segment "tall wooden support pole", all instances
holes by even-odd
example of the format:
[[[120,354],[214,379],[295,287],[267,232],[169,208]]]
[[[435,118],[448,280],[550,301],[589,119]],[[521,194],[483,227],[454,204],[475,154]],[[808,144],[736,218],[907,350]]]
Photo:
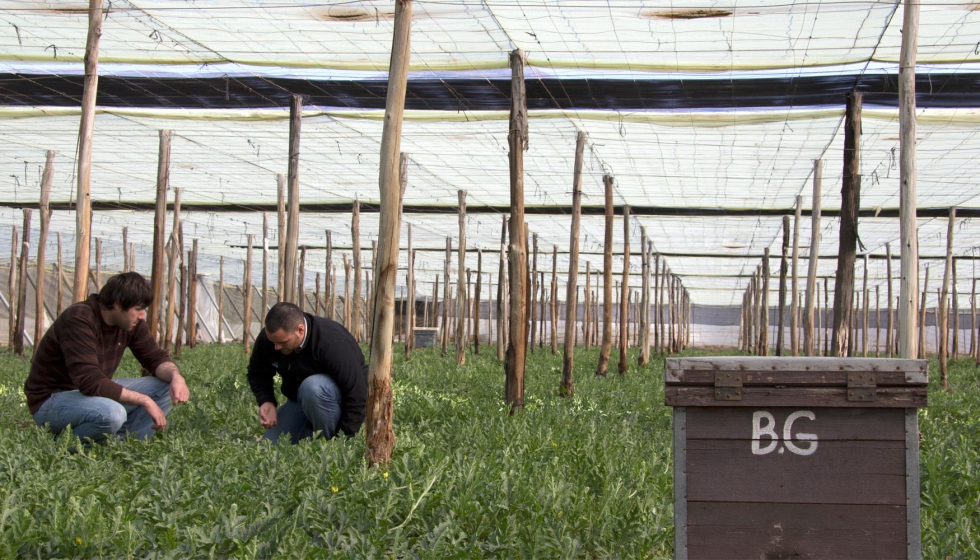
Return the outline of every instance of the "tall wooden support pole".
[[[19,277],[17,273],[17,257],[20,246],[17,226],[11,226],[11,249],[8,282],[9,305],[8,310],[8,338],[7,347],[11,350],[14,346],[15,333],[17,332],[16,325],[17,321],[16,304],[17,285]]]
[[[540,298],[539,302],[540,308],[540,314],[538,338],[538,347],[543,349],[543,343],[545,335],[545,308],[547,296],[547,291],[544,287],[545,283],[545,275],[544,271],[540,271]]]
[[[472,279],[472,271],[470,268],[466,268],[466,285],[464,302],[464,317],[465,329],[464,344],[469,345],[472,340],[473,322],[473,308],[471,295]]]
[[[187,343],[190,348],[196,347],[197,333],[197,272],[198,240],[196,237],[192,242],[192,247],[190,255],[190,261],[188,265],[187,308],[188,319],[187,320],[187,332],[188,334]]]
[[[101,290],[102,282],[101,276],[102,264],[102,247],[101,238],[94,238],[96,252],[95,250],[95,264],[94,271],[90,269],[90,277],[94,279],[95,289],[96,291]]]
[[[404,351],[404,357],[406,361],[410,360],[413,347],[412,318],[414,315],[415,305],[415,294],[412,289],[414,286],[414,255],[412,247],[412,225],[407,223],[407,256],[406,291],[407,295],[406,302],[406,319],[404,322],[405,340]]]
[[[648,249],[648,243],[645,226],[641,226],[641,256],[642,254],[641,279],[640,312],[639,318],[640,326],[640,338],[639,342],[640,350],[638,358],[638,365],[642,367],[649,362],[649,340],[650,336],[649,327],[650,308],[649,295],[650,253]]]
[[[23,220],[20,257],[17,267],[18,275],[16,301],[12,291],[10,310],[12,314],[16,303],[16,319],[14,327],[13,349],[16,354],[23,356],[27,309],[27,283],[28,261],[30,247],[31,209],[23,209]]]
[[[790,337],[791,355],[795,357],[799,355],[799,316],[798,303],[799,299],[798,280],[799,244],[800,236],[800,227],[802,211],[802,195],[797,195],[796,199],[793,229],[792,266],[790,296]]]
[[[129,267],[126,271],[135,271],[135,264],[136,260],[135,256],[136,254],[135,247],[135,243],[131,242],[128,246],[129,250]]]
[[[783,347],[787,288],[786,284],[789,265],[788,256],[789,250],[790,234],[789,230],[790,220],[789,216],[783,216],[783,236],[781,252],[778,304],[778,325],[775,356],[784,356]]]
[[[875,358],[880,357],[881,347],[881,319],[880,296],[880,285],[875,285],[875,305],[876,305],[874,326],[875,326]]]
[[[269,258],[269,243],[268,220],[268,213],[263,213],[263,224],[262,229],[263,243],[262,247],[263,255],[262,280],[262,296],[261,313],[264,315],[269,308],[269,284],[268,280]],[[220,324],[219,329],[220,332]]]
[[[957,284],[957,259],[952,258],[951,287],[952,299],[951,303],[952,315],[952,322],[951,326],[952,340],[951,348],[952,358],[955,362],[959,357],[959,332],[960,328],[959,321],[959,302]]]
[[[914,336],[916,325],[915,302],[918,286],[918,249],[916,215],[916,166],[915,155],[916,132],[915,71],[919,13],[919,0],[903,0],[904,10],[900,56],[899,97],[900,149],[900,222],[901,256],[899,322],[899,358],[912,358],[917,355]]]
[[[299,222],[299,168],[300,146],[303,98],[299,95],[293,94],[291,98],[289,128],[289,152],[287,186],[287,195],[286,248],[285,255],[283,293],[282,299],[287,302],[297,304],[299,296],[296,292],[297,284],[297,276],[296,263],[298,244]]]
[[[412,13],[412,0],[395,0],[395,15],[386,104],[381,146],[379,181],[381,203],[374,286],[374,299],[368,381],[369,393],[366,415],[366,456],[368,465],[388,465],[395,439],[392,423],[393,397],[391,378],[393,367],[393,353],[392,339],[395,315],[395,289],[399,251],[402,192],[400,178],[400,146],[410,53],[410,37]],[[409,287],[414,301],[414,285]],[[359,244],[355,244],[355,251],[359,251]]]
[[[362,318],[362,279],[361,250],[359,226],[360,210],[360,200],[355,200],[353,207],[351,228],[352,240],[352,264],[354,275],[353,285],[352,318],[352,327],[351,331],[354,335],[356,341],[363,342]]]
[[[343,254],[343,261],[345,277],[344,298],[344,326],[348,331],[353,332],[352,317],[351,286],[351,263],[346,254]]]
[[[814,356],[814,309],[816,302],[815,295],[816,275],[819,256],[821,204],[822,174],[822,160],[818,159],[814,161],[813,174],[813,193],[811,213],[811,238],[808,262],[808,271],[806,289],[806,300],[803,317],[804,337],[804,356]]]
[[[510,192],[510,210],[508,266],[510,300],[509,339],[506,361],[505,399],[511,405],[511,414],[523,410],[524,402],[524,375],[526,362],[528,277],[524,208],[524,178],[523,155],[528,143],[528,124],[524,75],[525,53],[518,49],[510,53],[511,81],[511,101],[508,140],[509,148]]]
[[[278,272],[277,277],[277,292],[279,301],[285,301],[285,294],[286,290],[284,286],[286,275],[287,222],[286,211],[287,206],[286,195],[286,175],[279,173],[277,176],[277,268]]]
[[[172,347],[173,339],[173,332],[176,303],[176,288],[177,272],[183,259],[182,253],[183,249],[180,243],[180,217],[181,189],[176,188],[173,210],[173,226],[169,242],[167,288],[167,309],[164,321],[164,337],[162,346],[164,350],[168,350]]]
[[[123,272],[127,272],[131,270],[131,267],[128,250],[129,245],[128,242],[128,227],[123,226],[122,231],[122,242],[124,262],[123,267]]]
[[[770,269],[770,252],[769,247],[765,247],[761,271],[762,279],[761,283],[760,320],[760,335],[759,354],[762,356],[768,356],[769,352],[770,311],[769,299],[771,270]]]
[[[183,345],[183,337],[185,332],[187,319],[188,279],[188,264],[190,260],[189,254],[180,267],[179,273],[178,294],[179,302],[176,308],[177,318],[175,341],[173,352],[173,356],[179,358]]]
[[[242,336],[244,352],[250,354],[251,330],[252,296],[252,264],[253,238],[251,234],[247,234],[247,248],[246,259],[244,264],[243,279],[244,308],[243,311],[243,332]]]
[[[217,342],[220,344],[224,342],[224,328],[223,330],[224,312],[223,308],[224,302],[224,256],[219,256],[219,277],[217,293],[218,291],[218,300],[217,304],[218,312],[218,325],[217,329],[218,337]]]
[[[660,354],[663,352],[662,341],[662,334],[663,330],[660,316],[662,303],[659,266],[660,258],[659,254],[655,253],[653,257],[653,278],[654,286],[653,297],[654,301],[653,310],[654,337],[656,353]]]
[[[971,327],[971,339],[970,352],[975,361],[977,361],[980,350],[978,346],[977,317],[977,303],[976,290],[977,280],[975,277],[972,282],[971,299],[970,297],[972,318]]]
[[[834,303],[834,332],[831,351],[833,356],[844,357],[850,344],[849,334],[856,321],[853,311],[855,272],[854,274],[858,235],[858,215],[860,207],[860,156],[861,118],[863,93],[851,91],[847,96],[845,122],[843,180],[842,180],[838,259],[835,280]]]
[[[750,347],[755,355],[761,355],[762,323],[761,319],[762,299],[762,288],[761,265],[755,271],[755,275],[753,285],[752,334],[750,342]]]
[[[893,354],[893,332],[894,326],[893,321],[894,317],[892,304],[893,300],[892,267],[892,256],[890,243],[885,244],[886,249],[887,299],[887,323],[885,356],[890,358]]]
[[[533,353],[537,338],[538,303],[537,305],[539,288],[543,289],[538,282],[538,236],[535,232],[533,235],[533,248],[531,270],[531,298],[530,321],[530,352]]]
[[[91,198],[90,194],[92,151],[92,143],[98,82],[99,43],[102,32],[103,10],[103,0],[88,0],[88,30],[84,63],[84,76],[77,163],[76,214],[76,239],[73,302],[84,301],[88,296],[88,283],[90,252],[91,218]]]
[[[451,239],[448,235],[446,241],[446,253],[444,261],[444,284],[443,307],[441,337],[441,355],[445,356],[448,350],[449,332],[449,328],[450,286]]]
[[[153,296],[153,301],[147,313],[146,321],[152,338],[157,339],[158,327],[163,311],[163,301],[162,292],[163,288],[166,210],[167,192],[169,185],[170,151],[172,135],[172,130],[159,130],[159,147],[153,239],[153,250],[151,274],[151,289]]]
[[[668,272],[666,262],[665,258],[662,265],[662,285],[667,304],[661,306],[661,319],[663,322],[664,349],[665,353],[674,353],[673,342],[674,333],[672,319],[673,298],[672,287],[672,279]],[[750,346],[747,342],[746,349]]]
[[[63,289],[65,276],[63,270],[63,264],[62,255],[63,253],[62,238],[61,232],[57,232],[57,266],[58,274],[56,282],[57,287],[56,291],[57,295],[56,313],[56,317],[60,316],[63,310],[63,302],[64,294]]]
[[[586,349],[590,349],[592,340],[592,310],[591,287],[591,262],[587,261],[586,265],[585,284],[583,292],[583,324],[582,328],[583,332],[584,345]],[[574,203],[573,205],[573,213],[574,211]]]
[[[332,233],[328,230],[325,231],[326,239],[326,253],[325,272],[326,296],[325,304],[327,316],[330,320],[335,320],[335,301],[336,297],[335,290],[335,286],[332,280],[332,273],[331,269],[333,265],[332,246]]]
[[[300,249],[300,256],[297,276],[296,297],[297,299],[296,303],[300,310],[301,311],[306,312],[305,281],[305,272],[306,250],[305,246]]]
[[[945,265],[941,293],[937,310],[937,325],[940,341],[938,350],[941,380],[944,389],[948,389],[949,314],[947,309],[951,278],[954,264],[953,260],[954,232],[956,213],[955,207],[950,207],[947,228]]]
[[[51,215],[50,203],[50,192],[53,181],[54,163],[55,152],[48,150],[46,154],[46,162],[42,176],[39,209],[40,228],[36,256],[37,260],[35,284],[35,324],[33,340],[36,346],[40,341],[44,330],[44,318],[45,314],[44,303],[45,273],[45,255]],[[56,280],[60,285],[60,279]]]
[[[465,314],[468,291],[466,285],[465,265],[466,243],[466,190],[458,190],[458,197],[459,243],[457,253],[458,258],[457,271],[457,290],[456,319],[457,320],[455,341],[456,345],[456,362],[459,367],[465,364],[466,326],[466,319]]]
[[[922,359],[926,357],[926,313],[927,312],[926,305],[928,291],[929,269],[929,265],[926,265],[922,293],[921,305],[919,310],[920,314],[919,318],[918,339],[918,353],[917,358]],[[901,332],[899,336],[901,337]]]
[[[603,253],[603,288],[602,339],[598,361],[596,376],[607,376],[609,356],[611,351],[612,341],[612,290],[613,286],[612,273],[613,214],[613,177],[609,175],[604,175],[603,180],[604,184],[605,218]]]
[[[862,351],[863,357],[868,357],[868,329],[869,311],[868,270],[869,258],[867,253],[864,254],[864,263],[862,295],[864,305],[863,310],[864,310],[862,322]]]
[[[550,295],[550,342],[552,354],[557,356],[557,326],[558,322],[557,303],[557,246],[553,246],[553,256],[551,280]]]
[[[572,397],[574,393],[574,384],[573,373],[575,344],[574,340],[578,306],[577,299],[577,279],[579,255],[579,235],[581,215],[582,181],[582,173],[586,135],[580,130],[577,135],[573,174],[572,197],[572,215],[570,233],[568,275],[566,290],[566,307],[562,378],[559,389],[559,396]],[[586,294],[590,289],[586,281]],[[587,279],[589,267],[587,263]],[[584,317],[588,317],[588,313],[584,313]]]
[[[628,310],[630,265],[630,232],[629,228],[630,208],[628,204],[623,206],[623,230],[624,234],[623,257],[623,266],[620,301],[620,309],[619,356],[618,373],[621,375],[627,372],[629,367],[627,355],[627,350],[629,345],[628,334]]]
[[[478,248],[477,252],[478,256],[478,263],[474,297],[474,353],[479,356],[480,333],[480,329],[482,274],[482,249]]]
[[[502,216],[502,225],[498,266],[497,307],[497,335],[496,339],[497,343],[497,357],[498,361],[504,361],[505,357],[504,339],[505,313],[504,286],[506,286],[505,277],[506,234],[508,229],[507,222],[507,216]]]

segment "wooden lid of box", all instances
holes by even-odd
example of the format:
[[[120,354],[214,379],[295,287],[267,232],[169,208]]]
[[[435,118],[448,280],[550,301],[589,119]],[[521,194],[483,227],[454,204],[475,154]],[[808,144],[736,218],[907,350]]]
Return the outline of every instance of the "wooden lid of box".
[[[668,358],[665,362],[665,403],[669,406],[751,407],[768,406],[907,408],[922,408],[927,406],[928,360],[879,358],[779,357],[707,357],[703,358]]]

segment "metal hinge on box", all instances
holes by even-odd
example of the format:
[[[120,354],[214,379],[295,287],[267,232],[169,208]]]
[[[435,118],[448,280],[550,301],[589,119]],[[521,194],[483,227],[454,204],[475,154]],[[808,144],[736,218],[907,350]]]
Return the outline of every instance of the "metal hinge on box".
[[[720,401],[740,401],[742,398],[742,374],[733,372],[716,372],[714,382],[714,399]]]
[[[870,372],[848,372],[847,389],[847,400],[853,402],[872,402],[876,400],[876,373],[872,371]]]

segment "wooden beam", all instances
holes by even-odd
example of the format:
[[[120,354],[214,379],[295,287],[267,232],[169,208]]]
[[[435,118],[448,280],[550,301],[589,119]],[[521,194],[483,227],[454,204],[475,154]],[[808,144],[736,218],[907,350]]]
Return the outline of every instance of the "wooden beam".
[[[944,389],[949,389],[948,378],[949,327],[949,314],[947,310],[950,282],[953,277],[953,266],[954,230],[956,218],[956,212],[955,207],[951,207],[949,211],[946,240],[946,258],[941,293],[937,310],[937,329],[939,329],[939,341],[938,354],[940,369],[941,381]]]
[[[298,303],[296,276],[296,264],[299,228],[299,162],[303,100],[302,96],[295,94],[291,96],[289,130],[289,152],[287,186],[287,214],[286,231],[285,278],[283,286],[283,300],[294,304]]]
[[[918,250],[916,216],[916,164],[915,160],[916,126],[915,76],[916,49],[918,34],[919,0],[903,0],[904,9],[899,70],[899,123],[900,149],[899,164],[900,186],[900,228],[901,256],[899,322],[899,357],[910,358],[917,355],[914,335],[916,328],[915,300],[918,286]]]
[[[167,202],[167,193],[169,185],[170,157],[172,130],[159,130],[158,168],[157,173],[156,196],[153,236],[153,251],[151,271],[151,289],[153,296],[153,301],[148,311],[146,320],[152,338],[158,340],[158,328],[163,312],[163,288],[166,214]]]
[[[467,295],[465,269],[466,225],[466,190],[458,190],[459,211],[458,215],[459,233],[457,275],[456,334],[455,340],[456,346],[456,366],[461,366],[465,364],[465,349],[466,343],[465,331],[466,321],[465,314]]]
[[[613,286],[612,273],[613,214],[612,209],[612,199],[613,179],[611,175],[605,174],[603,178],[604,186],[605,213],[603,269],[603,288],[602,341],[595,375],[605,377],[608,371],[608,364],[612,343],[612,290]]]
[[[36,254],[37,261],[36,270],[35,311],[35,324],[33,340],[36,344],[40,342],[44,331],[44,293],[46,268],[45,257],[51,214],[49,205],[51,188],[53,181],[55,151],[47,150],[46,155],[46,162],[42,176],[39,209],[40,229]]]
[[[102,32],[103,10],[103,0],[88,0],[88,29],[84,62],[84,75],[77,161],[76,214],[76,240],[73,302],[83,302],[88,296],[88,279],[90,252],[91,220],[91,176],[92,148],[98,80],[99,45]]]
[[[845,122],[843,180],[841,195],[841,212],[839,232],[839,244],[834,293],[834,333],[831,351],[834,356],[843,357],[848,348],[854,346],[848,338],[852,328],[856,321],[853,310],[855,275],[855,264],[858,236],[858,213],[860,206],[860,155],[861,121],[863,94],[852,90],[847,96],[845,114]]]
[[[20,257],[17,267],[18,275],[16,299],[16,319],[13,330],[13,349],[16,354],[23,356],[24,350],[24,340],[26,324],[27,304],[27,278],[28,258],[30,250],[30,238],[31,218],[32,210],[23,208],[23,220]],[[11,291],[11,301],[16,296]],[[14,308],[14,300],[10,308]]]
[[[527,256],[524,205],[524,176],[523,155],[528,143],[528,120],[524,77],[525,53],[520,49],[510,52],[511,82],[511,101],[508,133],[510,184],[510,219],[509,230],[510,242],[508,255],[509,290],[510,294],[509,341],[505,366],[505,400],[511,406],[511,415],[524,409],[524,377],[526,361],[527,328],[526,319],[528,291],[527,280]]]
[[[822,160],[816,159],[813,166],[813,186],[810,253],[808,259],[808,270],[806,290],[806,301],[803,316],[804,340],[804,355],[809,356],[814,356],[814,319],[816,272],[819,254],[822,175]]]
[[[476,281],[474,291],[474,310],[473,314],[474,336],[474,354],[479,356],[480,336],[480,328],[482,276],[482,250],[478,249],[478,265],[476,275]]]
[[[181,189],[176,187],[173,215],[173,227],[169,245],[167,287],[167,309],[164,321],[164,335],[162,349],[169,351],[173,343],[173,335],[176,289],[177,272],[180,266],[178,262],[183,262],[183,249],[180,236],[180,209]]]

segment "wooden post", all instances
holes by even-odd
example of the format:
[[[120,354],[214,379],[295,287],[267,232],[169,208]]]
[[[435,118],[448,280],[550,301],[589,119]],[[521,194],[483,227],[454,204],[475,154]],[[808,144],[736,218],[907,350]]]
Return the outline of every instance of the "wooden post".
[[[303,99],[300,95],[293,94],[291,98],[289,128],[289,152],[287,186],[287,193],[286,250],[284,267],[283,300],[294,304],[298,303],[296,268],[296,262],[298,243],[299,221],[299,178],[298,180]]]
[[[433,292],[430,315],[430,321],[426,325],[431,328],[436,327],[437,329],[439,321],[438,318],[439,284],[440,277],[439,273],[434,275]]]
[[[806,302],[803,315],[804,331],[804,355],[809,356],[814,356],[814,317],[816,273],[817,269],[819,254],[822,175],[822,160],[815,159],[813,169],[813,188],[811,230],[811,234],[806,291]]]
[[[218,309],[218,343],[220,344],[224,342],[223,329],[223,314],[224,286],[224,256],[219,256],[219,271],[218,294],[218,301],[217,305]]]
[[[465,329],[464,344],[468,346],[472,340],[473,322],[473,312],[472,299],[470,296],[471,292],[472,272],[470,268],[466,268],[466,279],[464,301],[464,316]]]
[[[146,321],[152,338],[157,339],[159,322],[163,312],[163,299],[162,295],[164,268],[165,232],[167,193],[169,186],[170,149],[172,136],[172,130],[159,130],[159,146],[153,242],[153,252],[151,274],[151,289],[153,296],[153,301],[147,313]]]
[[[854,272],[858,234],[858,214],[860,207],[860,148],[862,103],[863,93],[852,91],[847,95],[845,121],[843,182],[841,193],[841,210],[837,269],[835,279],[834,306],[834,335],[832,339],[832,356],[845,357],[848,348],[853,346],[848,338],[856,320],[853,310],[855,276]]]
[[[188,265],[187,306],[187,313],[189,316],[187,320],[187,328],[188,338],[187,343],[189,348],[195,348],[197,337],[197,303],[196,299],[197,289],[197,268],[198,246],[198,238],[192,240],[192,249],[190,255],[190,260]]]
[[[915,307],[918,279],[918,250],[916,216],[916,165],[915,160],[916,126],[915,77],[916,49],[918,33],[919,0],[903,0],[904,9],[899,70],[900,176],[900,223],[901,257],[899,322],[899,358],[911,358],[917,354],[914,336],[916,325]]]
[[[343,254],[343,262],[345,274],[344,308],[344,326],[348,331],[353,332],[352,317],[351,286],[351,264],[346,254]]]
[[[46,162],[42,177],[39,207],[40,228],[36,256],[37,260],[36,273],[35,306],[35,324],[33,340],[35,345],[39,344],[43,333],[45,311],[44,307],[45,267],[45,253],[51,215],[50,203],[50,194],[53,177],[55,152],[48,150],[46,154]]]
[[[660,257],[658,253],[653,254],[653,280],[654,284],[653,299],[654,299],[653,312],[654,340],[656,351],[659,355],[663,353],[662,338],[663,328],[661,318],[661,313],[662,299],[660,277]]]
[[[929,265],[927,264],[925,268],[925,273],[922,292],[922,301],[919,312],[920,311],[918,335],[918,358],[923,360],[926,356],[926,326],[925,322],[926,316],[926,300],[928,291]]]
[[[15,294],[11,291],[11,303],[10,310],[12,314],[16,303],[16,319],[13,332],[13,349],[16,354],[23,356],[27,308],[27,272],[30,247],[31,209],[23,209],[23,220],[20,258],[17,267],[18,275],[16,301],[14,301]]]
[[[269,309],[268,300],[269,302],[269,286],[268,279],[269,257],[268,220],[268,213],[263,212],[263,224],[262,228],[263,244],[262,292],[262,299],[261,310],[263,318]],[[219,329],[220,332],[220,324]]]
[[[95,290],[97,291],[101,290],[102,283],[101,274],[102,265],[101,252],[102,247],[101,238],[94,238],[95,250],[95,265],[94,270],[90,270],[90,277],[94,278]]]
[[[673,354],[675,350],[674,346],[673,301],[673,281],[672,276],[668,273],[665,258],[662,267],[664,292],[667,300],[666,305],[662,307],[662,312],[666,314],[661,318],[665,320],[665,326],[664,331],[665,337],[665,352]],[[751,346],[747,338],[746,345],[747,351]],[[746,332],[751,333],[751,324]]]
[[[761,292],[760,341],[759,349],[762,356],[768,356],[769,352],[770,308],[769,302],[770,280],[771,272],[769,263],[770,257],[769,247],[765,247],[761,273]]]
[[[16,303],[17,285],[19,277],[17,270],[17,257],[20,246],[17,226],[11,226],[11,249],[10,264],[8,278],[8,292],[9,296],[8,319],[8,349],[13,349],[17,323]]]
[[[162,348],[169,351],[173,343],[173,332],[174,322],[177,272],[183,259],[182,251],[183,249],[180,243],[180,217],[181,189],[176,187],[173,211],[173,226],[170,237],[168,259],[167,306],[167,311],[164,321],[165,327]]]
[[[361,307],[362,285],[361,250],[359,226],[360,210],[360,204],[359,200],[355,200],[353,207],[351,231],[352,235],[352,263],[354,274],[353,297],[352,306],[352,327],[351,331],[354,335],[356,341],[360,343],[363,339]]]
[[[325,282],[326,286],[325,304],[327,317],[332,320],[335,320],[335,286],[332,279],[331,269],[333,265],[332,256],[332,236],[330,230],[325,230],[326,240]]]
[[[399,183],[399,156],[401,144],[402,117],[405,109],[405,93],[408,80],[412,14],[412,0],[395,0],[395,18],[388,77],[388,92],[385,104],[385,119],[381,139],[381,161],[378,181],[381,197],[381,219],[378,229],[378,247],[374,295],[376,302],[372,324],[371,351],[368,379],[369,392],[368,396],[365,452],[369,466],[377,464],[388,465],[395,442],[395,434],[392,424],[393,393],[391,387],[391,373],[394,368],[394,349],[390,341],[395,327],[395,282],[398,270],[398,255],[401,232],[401,189]]]
[[[976,304],[976,287],[977,279],[974,277],[972,284],[972,289],[970,301],[971,305],[971,314],[972,318],[971,327],[971,333],[970,354],[976,361],[978,353],[977,319]]]
[[[886,344],[886,350],[885,357],[893,357],[893,331],[894,327],[893,322],[894,317],[892,303],[893,299],[892,284],[892,256],[890,243],[886,243],[886,259],[887,281],[887,321]]]
[[[285,294],[286,290],[284,284],[286,277],[286,249],[287,243],[286,190],[286,176],[281,173],[277,175],[277,265],[278,269],[277,282],[277,292],[279,301],[285,301]]]
[[[127,272],[131,270],[128,249],[128,227],[123,226],[122,231],[122,242],[124,263],[123,266],[123,272]]]
[[[482,275],[482,249],[478,248],[477,252],[478,256],[478,263],[475,288],[474,299],[474,353],[479,356],[480,332],[480,328]]]
[[[603,266],[603,288],[602,341],[598,361],[596,375],[606,377],[608,369],[608,364],[612,343],[612,290],[613,286],[612,273],[613,214],[613,200],[612,196],[613,176],[606,174],[603,178],[604,185],[605,215]]]
[[[511,102],[508,138],[510,179],[510,222],[509,226],[510,242],[508,254],[509,264],[508,268],[510,297],[509,340],[506,359],[505,397],[512,414],[524,410],[524,377],[526,357],[527,331],[526,317],[528,292],[527,279],[527,253],[524,226],[524,181],[523,152],[527,149],[528,137],[528,123],[524,77],[525,54],[520,48],[510,53],[511,81]]]
[[[406,285],[406,292],[408,296],[406,299],[406,321],[404,321],[405,338],[404,353],[404,357],[406,361],[411,360],[411,353],[414,347],[414,336],[412,330],[412,318],[414,315],[414,307],[415,295],[412,289],[414,285],[414,253],[412,247],[412,224],[407,224],[407,262]],[[399,199],[403,198],[399,195]]]
[[[952,276],[953,264],[954,230],[956,214],[956,207],[950,207],[947,227],[946,246],[946,254],[942,288],[937,309],[937,327],[939,334],[938,354],[940,367],[941,381],[944,389],[949,389],[948,385],[949,317],[947,306],[950,284]]]
[[[338,295],[337,286],[337,266],[331,263],[330,267],[331,271],[330,279],[331,285],[330,291],[331,295],[330,302],[330,319],[336,321],[338,320],[337,313],[337,299]]]
[[[136,262],[135,253],[136,255],[135,247],[135,243],[131,242],[128,247],[129,247],[129,258],[130,268],[126,271],[135,271],[135,260]]]
[[[752,289],[751,335],[749,347],[753,354],[757,355],[761,354],[760,344],[761,334],[761,280],[760,267],[756,267],[754,274]]]
[[[58,278],[56,279],[57,291],[56,318],[60,316],[63,310],[63,300],[64,294],[63,290],[65,275],[63,271],[62,250],[62,239],[61,232],[57,232],[57,260]]]
[[[77,163],[76,228],[76,240],[73,302],[83,302],[88,296],[88,282],[90,251],[91,219],[91,198],[90,194],[92,147],[98,80],[99,43],[102,32],[103,10],[103,0],[89,0],[88,17],[88,29],[84,62],[84,75]]]
[[[881,345],[881,327],[880,290],[880,285],[875,285],[875,302],[876,306],[874,327],[875,325],[875,358],[880,357]]]
[[[538,303],[538,296],[539,288],[543,289],[538,282],[538,236],[535,232],[533,235],[533,247],[531,271],[531,298],[530,321],[530,352],[534,354],[534,349],[537,337]]]
[[[300,248],[300,253],[299,266],[297,275],[296,296],[296,304],[302,312],[306,312],[305,297],[305,272],[306,246]]]
[[[867,357],[868,349],[868,301],[868,254],[865,252],[864,259],[863,286],[861,291],[861,295],[864,306],[863,309],[863,319],[861,322],[862,331],[861,345],[863,357]],[[860,306],[856,310],[861,311]]]
[[[541,287],[539,304],[540,308],[540,314],[538,338],[538,347],[539,349],[543,348],[543,343],[545,331],[545,303],[547,298],[547,294],[544,285],[544,278],[545,274],[544,271],[540,271],[540,281],[539,286]]]
[[[624,242],[623,249],[623,267],[620,297],[620,309],[619,358],[618,373],[621,375],[628,371],[628,367],[627,350],[629,345],[627,327],[628,329],[628,310],[629,288],[630,265],[629,220],[630,209],[629,205],[624,205],[623,210],[623,222]]]
[[[553,258],[550,293],[550,342],[552,354],[557,355],[557,265],[557,246],[553,246]]]
[[[957,261],[954,256],[952,260],[952,279],[951,283],[952,297],[951,305],[953,318],[951,328],[952,326],[952,358],[955,362],[959,357],[959,311],[958,300],[957,277]]]
[[[243,318],[243,333],[242,337],[244,350],[246,354],[250,354],[252,297],[252,261],[253,239],[252,234],[247,234],[247,250],[246,259],[244,264],[243,283],[243,296],[244,301]]]
[[[791,350],[790,354],[795,357],[799,355],[799,323],[798,319],[799,315],[798,306],[798,272],[799,250],[800,227],[803,196],[797,195],[796,200],[793,227],[793,237],[791,277],[790,298],[790,342]],[[786,226],[786,220],[784,220],[784,230]],[[784,244],[785,242],[785,231],[784,233]]]
[[[650,313],[649,290],[650,256],[650,251],[648,247],[648,241],[645,227],[641,226],[641,279],[640,312],[639,317],[640,327],[639,344],[640,350],[638,360],[638,365],[642,367],[649,362],[649,317]]]
[[[456,360],[457,366],[465,365],[465,306],[467,297],[465,269],[466,237],[466,190],[458,190],[458,196],[459,206],[458,210],[459,234],[457,275],[456,334],[455,340],[456,344]]]
[[[449,332],[449,309],[451,301],[450,298],[450,271],[451,249],[451,239],[448,235],[446,238],[446,255],[444,261],[444,288],[443,305],[441,339],[441,355],[445,356],[448,350]]]
[[[570,231],[568,277],[566,289],[566,305],[562,379],[559,388],[559,396],[572,397],[574,393],[573,369],[575,342],[574,344],[575,325],[577,317],[577,276],[579,256],[579,237],[581,210],[582,186],[582,173],[586,136],[584,132],[578,131],[576,139],[576,148],[573,172],[572,199],[572,215]],[[588,283],[589,267],[587,262],[586,293],[589,289]],[[588,317],[588,313],[584,312],[584,319]],[[587,323],[583,320],[583,326]]]
[[[505,214],[502,218],[502,224],[500,246],[498,258],[497,307],[497,321],[496,325],[497,333],[496,339],[497,345],[497,359],[502,362],[505,358],[505,289],[506,283],[504,279],[505,275],[506,236],[508,227],[508,219]]]
[[[189,254],[184,263],[180,265],[179,278],[179,303],[176,308],[177,318],[176,334],[173,355],[178,358],[180,357],[182,346],[183,348],[183,336],[185,332],[185,324],[188,319],[186,311],[187,307],[188,289],[188,279],[189,267],[187,264],[190,260]]]
[[[586,264],[585,285],[583,292],[583,319],[582,324],[584,346],[587,350],[591,348],[592,336],[592,310],[591,287],[591,262],[587,260]],[[574,211],[574,202],[573,204],[573,213]]]
[[[786,284],[789,265],[788,259],[790,235],[789,230],[789,225],[790,221],[789,216],[783,216],[783,238],[781,252],[778,304],[778,325],[775,356],[783,356],[783,349],[786,297],[787,288]]]

